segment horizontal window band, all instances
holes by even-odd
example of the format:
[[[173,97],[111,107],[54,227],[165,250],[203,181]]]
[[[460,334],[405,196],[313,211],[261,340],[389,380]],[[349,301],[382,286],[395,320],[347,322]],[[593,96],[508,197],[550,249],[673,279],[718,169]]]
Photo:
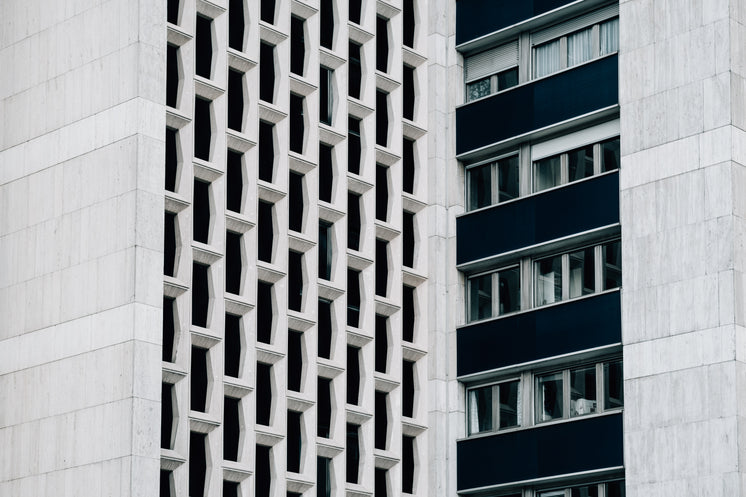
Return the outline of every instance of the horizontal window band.
[[[466,83],[489,76],[518,65],[518,40],[485,51],[469,57],[464,60],[464,67]]]
[[[617,2],[606,7],[558,24],[534,33],[531,36],[531,45],[535,46],[560,37],[615,17],[619,15],[619,8]]]

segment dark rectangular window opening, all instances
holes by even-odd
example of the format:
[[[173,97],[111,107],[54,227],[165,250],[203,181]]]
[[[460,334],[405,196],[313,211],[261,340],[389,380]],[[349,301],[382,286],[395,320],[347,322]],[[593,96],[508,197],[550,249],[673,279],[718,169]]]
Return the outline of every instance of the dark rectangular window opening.
[[[302,437],[301,433],[302,421],[302,413],[293,411],[287,411],[287,470],[296,473],[300,473],[302,450]]]
[[[223,459],[233,461],[238,461],[238,457],[240,433],[240,400],[232,397],[224,397],[223,441]]]
[[[271,495],[272,480],[271,457],[271,447],[256,445],[256,463],[255,490],[255,497],[270,497]],[[264,4],[265,0],[263,0],[263,6]]]
[[[269,24],[274,24],[275,12],[275,0],[260,0],[261,4],[260,19],[265,22]]]
[[[208,316],[210,295],[209,288],[209,266],[194,262],[193,264],[192,279],[192,324],[201,327],[207,327]]]
[[[244,35],[245,31],[244,0],[230,0],[229,5],[229,47],[238,51],[243,51]]]
[[[352,269],[348,269],[347,274],[347,325],[356,328],[359,326],[360,303],[360,272]]]
[[[275,82],[274,51],[274,46],[262,42],[260,45],[260,52],[259,56],[260,60],[260,81],[259,96],[260,100],[271,103],[273,103]]]
[[[319,221],[318,255],[318,277],[325,280],[331,280],[332,260],[332,242],[331,237],[332,233],[331,229],[332,225],[330,223],[323,221]]]
[[[237,482],[227,481],[229,480],[223,480],[223,497],[241,497],[240,490],[240,484]]]
[[[320,0],[320,43],[322,47],[327,48],[331,50],[333,48],[334,26],[334,21],[333,0]]]
[[[210,210],[210,184],[195,178],[194,182],[193,203],[193,236],[195,241],[207,244],[209,240],[210,222],[211,213]]]
[[[226,292],[238,295],[241,293],[242,270],[243,260],[241,248],[241,239],[242,235],[238,233],[226,231],[226,251],[225,260],[226,274],[225,276]]]
[[[414,486],[414,472],[415,468],[414,449],[414,437],[405,436],[404,434],[402,444],[402,493],[412,494]]]
[[[291,17],[290,36],[291,41],[290,46],[290,72],[302,76],[304,72],[305,54],[305,46],[304,19],[293,16]]]
[[[304,112],[304,97],[291,93],[290,96],[289,119],[290,135],[290,150],[297,153],[302,154],[303,152],[304,137],[305,133]]]
[[[402,385],[402,416],[413,418],[414,408],[415,384],[414,369],[415,362],[403,360]]]
[[[360,169],[362,148],[360,132],[361,128],[360,125],[362,120],[349,116],[348,121],[348,171],[354,174],[360,174]]]
[[[273,180],[275,154],[274,149],[274,125],[260,120],[259,129],[259,172],[258,176],[261,181],[272,182]]]
[[[257,363],[256,396],[256,423],[261,425],[268,426],[270,425],[273,396],[271,377],[271,365],[265,364],[261,362]]]
[[[228,80],[228,128],[236,131],[241,132],[243,128],[244,98],[243,91],[243,73],[229,69]]]
[[[176,228],[177,224],[176,219],[177,214],[166,211],[165,213],[164,226],[164,267],[163,269],[164,275],[172,277],[175,276],[176,260],[176,249],[177,239]]]
[[[388,277],[389,270],[388,263],[388,242],[376,238],[375,280],[375,294],[381,296],[386,297],[387,293]]]
[[[205,78],[210,79],[211,75],[213,49],[212,38],[212,19],[203,16],[198,14],[196,19],[195,42],[195,71],[197,75]]]
[[[415,316],[415,308],[414,287],[403,285],[402,312],[402,321],[403,328],[402,337],[403,341],[411,343],[414,341]]]
[[[160,484],[159,497],[173,497],[172,471],[166,470],[160,470]]]
[[[347,423],[346,446],[346,482],[355,484],[359,483],[360,450],[359,439],[359,425]]]
[[[403,0],[403,44],[410,48],[414,48],[415,23],[414,0]]]
[[[347,216],[348,226],[348,232],[347,247],[353,250],[359,250],[360,242],[361,219],[360,202],[360,196],[352,192],[348,192],[348,212]]]
[[[288,365],[287,378],[288,382],[287,387],[290,391],[300,392],[302,383],[303,371],[302,332],[292,330],[288,330],[288,357],[287,361]]]
[[[403,68],[403,118],[413,121],[414,120],[415,102],[415,89],[414,68],[404,65]]]
[[[404,137],[403,144],[403,191],[412,194],[414,193],[415,167],[415,156],[414,151],[415,141],[405,138]]]
[[[348,49],[349,53],[348,54],[348,88],[349,96],[360,100],[361,92],[362,75],[361,54],[361,45],[351,41],[350,40]]]
[[[319,97],[320,101],[319,106],[319,119],[321,123],[331,126],[332,124],[333,110],[333,82],[332,80],[333,74],[332,70],[322,66],[320,69],[319,90]]]
[[[167,5],[167,21],[172,24],[178,25],[179,18],[179,14],[180,0],[168,0]]]
[[[163,322],[162,333],[163,337],[162,356],[162,360],[166,362],[173,362],[175,333],[175,322],[176,302],[174,298],[165,296],[163,298]]]
[[[167,127],[166,131],[165,150],[166,148],[165,163],[165,189],[172,192],[176,192],[178,173],[178,141],[177,130]]]
[[[301,312],[302,308],[303,290],[304,281],[303,276],[303,267],[302,262],[303,254],[295,251],[289,251],[288,266],[288,308],[291,310]]]
[[[226,313],[225,318],[225,332],[224,353],[225,367],[224,374],[231,377],[238,378],[240,373],[241,353],[242,349],[241,342],[241,316]]]
[[[242,211],[243,195],[243,182],[242,159],[242,154],[229,149],[227,152],[226,205],[227,210],[239,213]]]
[[[318,390],[317,417],[317,437],[329,438],[330,435],[331,413],[332,408],[331,403],[331,380],[319,376],[317,386]]]
[[[376,314],[375,319],[375,371],[386,374],[387,370],[388,350],[388,318],[385,316]]]
[[[258,201],[258,208],[257,230],[258,248],[257,256],[260,261],[271,263],[274,243],[274,205],[262,201]]]
[[[191,401],[190,409],[194,411],[206,412],[206,408],[208,384],[208,357],[207,359],[208,350],[200,347],[192,346],[191,355],[190,382],[190,397]]]
[[[388,497],[388,493],[387,482],[388,479],[387,474],[387,470],[379,468],[375,468],[374,481],[374,493],[375,497]]]
[[[375,394],[374,417],[374,444],[375,448],[385,450],[387,447],[388,423],[387,404],[387,393],[380,391],[376,391]]]
[[[389,189],[388,186],[388,168],[380,164],[376,164],[376,219],[383,221],[387,221],[388,215]]]
[[[189,497],[203,497],[206,484],[206,447],[207,435],[195,432],[190,432],[189,453],[189,462],[188,466],[189,476]]]
[[[318,356],[322,358],[331,359],[332,336],[333,334],[332,323],[331,302],[323,299],[319,299],[318,304]]]
[[[258,281],[257,294],[257,304],[256,308],[257,316],[257,341],[262,343],[271,344],[273,321],[272,284]]]
[[[360,349],[349,344],[347,347],[347,403],[353,405],[359,405],[360,377]]]
[[[376,69],[383,72],[387,72],[388,66],[389,51],[388,28],[388,22],[386,19],[379,16],[376,20]]]
[[[179,83],[180,83],[178,64],[178,47],[170,44],[167,44],[167,62],[166,66],[167,70],[166,99],[166,105],[173,108],[177,107]]]
[[[349,20],[354,23],[360,24],[361,20],[362,4],[362,0],[349,0]]]
[[[388,143],[388,135],[389,123],[388,108],[387,104],[388,94],[382,91],[378,90],[376,92],[376,144],[386,147]]]
[[[161,443],[160,447],[166,449],[173,449],[173,426],[174,422],[173,415],[173,385],[168,383],[162,383],[161,424]]]
[[[403,227],[402,231],[403,241],[403,265],[412,268],[414,267],[415,244],[414,218],[415,214],[405,211],[403,213]]]
[[[333,170],[333,148],[330,146],[320,142],[319,147],[319,200],[326,202],[332,202],[333,184],[334,179]]]
[[[331,459],[322,457],[317,457],[317,488],[316,497],[331,497],[331,490],[332,486],[331,479]]]
[[[302,232],[304,208],[303,179],[303,175],[292,171],[290,171],[289,176],[288,194],[289,206],[289,229],[298,232]]]
[[[207,161],[210,161],[210,154],[212,134],[211,121],[211,102],[196,96],[195,100],[194,119],[194,154],[196,158]]]

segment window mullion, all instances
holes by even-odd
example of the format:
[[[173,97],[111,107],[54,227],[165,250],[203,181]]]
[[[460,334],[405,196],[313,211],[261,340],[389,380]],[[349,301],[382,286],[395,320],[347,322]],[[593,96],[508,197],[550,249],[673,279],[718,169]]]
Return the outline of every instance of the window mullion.
[[[530,36],[528,32],[524,32],[518,37],[519,51],[519,59],[518,63],[519,71],[519,84],[529,81],[531,78],[531,72],[532,62],[531,58],[532,52],[530,40]]]
[[[499,178],[498,161],[493,161],[490,166],[490,178],[491,194],[490,205],[496,205],[499,201]]]
[[[601,245],[599,245],[594,247],[594,277],[595,293],[600,293],[603,289],[603,266],[604,262],[602,259],[603,250]]]
[[[491,276],[492,300],[493,309],[492,312],[492,317],[500,315],[499,308],[499,279],[498,272],[494,272]]]
[[[571,396],[570,369],[563,370],[563,419],[566,419],[570,417],[570,402]]]
[[[493,94],[499,91],[497,74],[494,74],[490,76],[490,94]]]
[[[570,273],[570,267],[569,254],[562,254],[561,264],[562,268],[561,271],[562,297],[562,301],[568,300],[570,293],[569,277]]]
[[[603,406],[603,381],[604,383],[603,374],[603,363],[596,363],[596,400],[597,404],[596,408],[596,412],[602,412],[605,410],[605,406]]]
[[[534,410],[534,397],[535,379],[531,372],[524,372],[521,376],[520,389],[521,387],[521,402],[522,406],[521,413],[521,417],[520,421],[522,426],[526,427],[533,426],[535,421]]]
[[[525,310],[533,308],[534,289],[533,280],[534,279],[533,274],[534,268],[533,261],[529,258],[523,258],[520,262],[520,287],[521,309]]]
[[[567,36],[563,36],[560,40],[560,70],[567,68]]]
[[[594,176],[601,174],[601,147],[600,143],[593,144],[593,172]]]
[[[525,196],[530,194],[532,190],[532,172],[531,149],[529,144],[524,143],[519,150],[519,196]]]
[[[569,157],[567,153],[563,153],[560,157],[561,161],[561,169],[560,184],[564,185],[569,182]]]
[[[598,58],[600,55],[600,29],[599,24],[592,25],[592,59]]]
[[[493,424],[492,431],[498,431],[500,426],[500,421],[499,417],[500,413],[499,404],[499,385],[492,385],[492,414]]]

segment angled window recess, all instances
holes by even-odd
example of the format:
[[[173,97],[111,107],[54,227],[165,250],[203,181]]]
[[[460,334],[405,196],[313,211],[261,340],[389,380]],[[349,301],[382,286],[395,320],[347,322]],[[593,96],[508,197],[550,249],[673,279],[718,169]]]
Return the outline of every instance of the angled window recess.
[[[361,136],[361,120],[353,117],[349,115],[348,122],[348,170],[350,173],[359,174],[360,171],[362,147]]]
[[[179,53],[179,47],[169,44],[167,46],[167,65],[166,101],[166,105],[173,108],[177,107],[178,97],[178,92],[180,84],[178,59]]]
[[[262,201],[258,201],[258,208],[257,231],[258,247],[257,256],[260,261],[271,263],[274,246],[274,205]]]
[[[259,167],[258,176],[260,180],[272,183],[274,175],[274,162],[275,158],[274,143],[274,125],[264,121],[260,121],[259,126]]]
[[[180,0],[168,0],[167,5],[167,21],[172,24],[178,25],[179,23]]]
[[[165,144],[165,149],[166,153],[165,158],[165,189],[172,192],[176,192],[177,190],[179,157],[178,148],[178,131],[175,129],[166,127]]]
[[[333,147],[320,142],[319,147],[319,200],[331,203],[332,201],[334,176],[333,169]]]
[[[376,239],[375,268],[375,294],[379,296],[385,297],[387,296],[388,278],[389,269],[388,264],[388,242],[380,239]]]
[[[389,168],[380,164],[376,164],[376,183],[375,187],[376,193],[376,206],[375,213],[376,219],[386,222],[388,218],[389,188],[388,187],[388,176]]]
[[[172,471],[168,470],[160,470],[160,482],[159,497],[174,497],[173,475]]]
[[[347,374],[347,403],[353,405],[359,405],[360,379],[360,348],[349,345],[347,345],[347,366],[346,370]]]
[[[318,277],[325,280],[331,280],[332,260],[333,253],[332,250],[332,224],[320,219],[319,224],[318,251]]]
[[[193,234],[194,240],[205,244],[209,243],[210,223],[211,214],[210,195],[210,184],[198,179],[194,179],[193,202]]]
[[[236,378],[239,377],[240,370],[242,346],[241,341],[241,316],[226,313],[225,317],[224,362],[224,375]]]
[[[195,71],[197,75],[207,79],[211,79],[213,50],[212,35],[212,19],[203,16],[198,14],[196,19],[195,38]]]
[[[403,286],[402,305],[402,324],[403,328],[402,333],[402,340],[408,342],[412,343],[414,340],[415,316],[415,295],[414,297],[415,288],[405,285]]]
[[[224,399],[223,424],[223,459],[233,461],[238,461],[238,457],[240,434],[240,399],[225,396]]]
[[[207,449],[207,435],[195,432],[190,432],[189,449],[188,479],[189,487],[189,495],[194,496],[203,497],[206,485],[207,457],[206,453]]]
[[[166,362],[173,362],[174,358],[174,347],[176,328],[176,302],[174,298],[165,296],[163,298],[163,317],[162,334],[163,338],[162,355],[162,360]]]
[[[320,71],[319,88],[319,119],[321,123],[331,126],[332,124],[333,108],[334,101],[333,96],[333,70],[332,70],[321,65]]]
[[[302,449],[302,413],[293,411],[287,411],[287,470],[290,472],[299,473],[301,469]]]
[[[414,409],[415,385],[415,376],[414,371],[415,363],[407,360],[403,360],[402,377],[402,415],[406,417],[413,417]]]
[[[415,72],[414,68],[404,64],[403,69],[403,118],[414,121],[415,107]]]
[[[324,457],[317,457],[317,474],[316,483],[317,487],[316,494],[317,497],[331,497],[332,493],[332,483],[331,479],[332,469],[332,460]]]
[[[258,281],[256,310],[257,314],[257,341],[262,343],[271,344],[272,340],[273,322],[274,316],[272,291],[273,284]]]
[[[388,470],[380,468],[375,468],[374,479],[374,493],[375,497],[388,497]]]
[[[232,481],[224,480],[223,483],[223,490],[222,497],[241,497],[240,488],[240,484]]]
[[[272,493],[272,466],[271,462],[272,452],[272,448],[267,446],[257,445],[256,447],[255,490],[254,497],[271,497]]]
[[[195,100],[194,119],[194,156],[199,159],[209,161],[211,152],[212,130],[211,102],[196,96]]]
[[[376,314],[375,319],[375,371],[380,372],[385,374],[387,372],[388,354],[388,318],[385,316]]]
[[[290,98],[289,120],[290,126],[290,150],[299,154],[303,153],[304,146],[305,126],[305,106],[304,97],[291,93]]]
[[[360,205],[361,199],[360,195],[348,191],[348,212],[347,216],[348,228],[348,234],[347,247],[353,250],[359,250],[360,245],[361,225],[361,212]]]
[[[164,275],[172,277],[175,276],[175,271],[177,264],[176,258],[177,236],[177,214],[165,211],[164,228]]]
[[[403,139],[402,163],[403,185],[403,191],[410,194],[414,194],[415,174],[416,167],[415,162],[415,142],[407,138]]]
[[[290,250],[288,260],[288,309],[299,312],[302,312],[303,292],[304,281],[303,270],[303,254]]]
[[[272,366],[260,362],[257,363],[256,384],[256,422],[261,425],[270,426],[273,396],[271,373]]]
[[[375,391],[374,414],[374,444],[375,448],[385,450],[388,444],[388,393],[380,391]]]
[[[208,387],[208,350],[200,347],[192,346],[191,354],[190,375],[190,409],[194,411],[206,412]]]
[[[361,296],[360,287],[360,272],[352,269],[348,268],[347,281],[347,325],[356,328],[359,326],[360,310],[360,300]]]
[[[209,266],[194,262],[192,270],[192,325],[202,327],[207,327],[209,308],[210,295],[209,282]]]
[[[331,403],[331,380],[323,377],[318,377],[318,382],[317,389],[318,393],[317,408],[317,437],[329,438],[330,436],[332,406]]]
[[[290,72],[302,76],[303,77],[305,60],[305,40],[304,27],[305,21],[299,17],[291,16],[290,39]]]
[[[243,51],[244,38],[245,32],[244,1],[246,0],[230,0],[229,5],[229,28],[228,41],[229,47],[238,51]]]
[[[333,0],[320,0],[320,45],[325,48],[332,50],[333,49],[334,29],[335,30]]]
[[[226,208],[227,210],[239,213],[242,211],[243,196],[243,172],[242,165],[243,155],[232,150],[227,150],[226,185]]]
[[[242,131],[243,127],[244,99],[243,96],[243,73],[237,71],[229,68],[228,75],[228,128],[240,132]]]
[[[331,358],[331,354],[333,335],[332,312],[331,308],[332,304],[330,301],[319,299],[318,304],[318,332],[318,356],[322,358],[329,359]]]
[[[305,205],[304,201],[303,182],[304,175],[291,171],[289,174],[288,195],[289,215],[289,229],[298,232],[303,232],[303,221]]]
[[[360,24],[361,20],[362,6],[362,0],[349,0],[349,20],[354,23]]]
[[[376,144],[384,147],[388,147],[389,118],[388,107],[388,94],[380,90],[376,90]]]
[[[265,22],[269,24],[274,24],[276,4],[276,0],[260,0],[261,7],[260,14],[260,19]]]
[[[225,288],[226,292],[238,295],[241,293],[242,270],[243,262],[241,247],[241,242],[242,234],[227,231],[226,233],[225,276]]]
[[[403,44],[410,48],[414,48],[414,43],[416,23],[415,18],[415,0],[403,0]]]
[[[415,241],[414,214],[404,210],[403,215],[402,237],[403,249],[403,265],[410,268],[414,268],[415,246]]]
[[[402,438],[402,492],[408,494],[412,494],[414,486],[415,460],[415,441],[414,437],[404,435]]]
[[[275,47],[263,42],[260,45],[260,52],[259,56],[260,60],[259,68],[260,72],[259,76],[260,80],[259,96],[260,100],[271,103],[274,101],[275,81],[274,52]]]
[[[361,45],[350,40],[348,50],[349,50],[348,63],[348,90],[349,96],[360,100],[361,92],[362,75],[361,56]]]
[[[464,70],[467,101],[475,100],[496,92],[507,89],[518,84],[518,71],[519,55],[518,40],[464,58]]]
[[[376,70],[386,73],[388,70],[389,49],[388,28],[388,20],[380,16],[376,18]]]
[[[302,349],[303,333],[292,330],[288,330],[288,351],[287,362],[288,366],[287,379],[287,388],[292,391],[299,392],[301,391],[303,372],[303,353]]]
[[[173,449],[173,438],[174,414],[173,409],[174,399],[173,395],[174,389],[172,384],[166,383],[162,383],[162,392],[161,403],[162,407],[161,412],[161,448],[169,449]]]
[[[349,483],[357,484],[359,480],[360,458],[360,445],[359,441],[360,437],[360,426],[355,424],[347,423],[346,436],[346,482]]]

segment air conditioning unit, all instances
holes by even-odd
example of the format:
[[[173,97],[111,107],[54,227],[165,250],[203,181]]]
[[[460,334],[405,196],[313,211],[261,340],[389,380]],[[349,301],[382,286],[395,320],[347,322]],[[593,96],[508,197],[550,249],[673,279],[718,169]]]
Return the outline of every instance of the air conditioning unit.
[[[575,403],[575,410],[577,415],[584,415],[596,412],[597,402],[592,400],[586,399],[581,398],[574,401]]]

